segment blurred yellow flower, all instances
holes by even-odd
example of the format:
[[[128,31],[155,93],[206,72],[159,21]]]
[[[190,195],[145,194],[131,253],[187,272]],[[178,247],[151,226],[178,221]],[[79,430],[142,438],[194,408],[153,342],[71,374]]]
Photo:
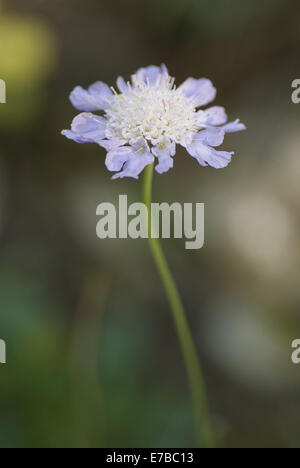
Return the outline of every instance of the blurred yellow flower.
[[[21,125],[25,122],[28,123],[38,110],[41,99],[41,95],[42,85],[54,68],[56,52],[56,47],[54,35],[48,27],[38,18],[30,16],[4,15],[0,14],[0,41],[2,45],[0,49],[1,79],[5,80],[7,87],[7,105],[1,107],[0,120],[0,125],[11,126]]]

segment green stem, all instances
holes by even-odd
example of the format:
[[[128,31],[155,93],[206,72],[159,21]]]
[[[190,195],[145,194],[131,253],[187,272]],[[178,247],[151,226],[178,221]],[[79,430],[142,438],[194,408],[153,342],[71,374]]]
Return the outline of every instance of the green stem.
[[[193,401],[195,422],[198,446],[208,448],[213,448],[213,440],[208,411],[205,388],[196,350],[181,300],[179,294],[158,239],[152,237],[151,212],[152,192],[153,164],[145,168],[144,193],[144,202],[148,209],[149,217],[149,244],[162,282],[168,299],[183,355]]]

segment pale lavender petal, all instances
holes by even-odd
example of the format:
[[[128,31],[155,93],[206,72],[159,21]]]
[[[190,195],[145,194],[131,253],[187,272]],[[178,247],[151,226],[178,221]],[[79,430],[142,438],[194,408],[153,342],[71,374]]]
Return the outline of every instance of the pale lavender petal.
[[[205,144],[200,142],[201,141],[193,141],[192,144],[186,146],[186,148],[189,154],[193,157],[198,160],[199,164],[203,166],[207,166],[206,158],[209,156],[210,148],[206,145]]]
[[[142,68],[137,71],[136,75],[138,79],[146,84],[149,83],[150,87],[151,86],[155,85],[162,76],[165,76],[169,74],[165,65],[161,66],[163,67],[151,66],[144,68]]]
[[[67,138],[76,142],[76,143],[83,144],[88,142],[82,138],[77,134],[71,130],[64,130],[60,133],[63,135]]]
[[[105,118],[95,115],[91,113],[82,113],[75,117],[72,123],[71,130],[66,130],[61,133],[68,138],[73,140],[79,143],[97,143],[101,140],[105,138],[105,131],[107,122]]]
[[[212,149],[210,157],[207,160],[208,164],[213,167],[217,169],[226,168],[231,161],[232,157],[234,154],[234,152],[219,151]]]
[[[113,94],[112,89],[105,83],[101,81],[97,81],[88,88],[89,93],[94,96],[96,97],[100,97],[105,100],[109,99]]]
[[[200,79],[188,78],[179,88],[187,98],[189,98],[194,102],[195,107],[204,106],[211,102],[215,99],[216,95],[216,89],[210,80],[204,78]]]
[[[224,108],[225,107],[215,106],[210,108],[209,108],[204,111],[207,117],[207,121],[206,122],[207,125],[222,125],[226,123],[228,119],[226,112]]]
[[[139,139],[134,145],[134,147],[128,147],[129,149],[128,155],[128,159],[125,163],[122,171],[114,175],[113,179],[128,177],[136,178],[137,179],[139,175],[144,169],[148,165],[154,162],[154,157],[149,151],[147,143],[143,139]]]
[[[157,145],[152,148],[152,152],[158,159],[158,163],[155,168],[156,171],[161,174],[166,172],[170,169],[173,168],[174,162],[173,158],[176,152],[176,144],[165,139],[166,140],[159,141]]]
[[[121,140],[116,138],[114,138],[107,140],[107,139],[99,141],[98,143],[101,147],[105,148],[107,152],[114,150],[124,145],[125,145],[126,141],[125,140]]]
[[[208,128],[196,134],[193,140],[192,144],[196,145],[199,143],[203,143],[210,146],[215,146],[213,147],[219,146],[223,143],[225,135],[224,129],[223,128],[211,127],[213,128]]]
[[[83,113],[75,117],[72,123],[72,130],[77,133],[80,134],[89,140],[94,141],[99,139],[103,139],[105,137],[105,133],[107,122],[106,118],[90,113]]]
[[[104,110],[108,105],[107,100],[112,96],[112,92],[110,88],[105,83],[101,82],[97,82],[92,85],[86,90],[79,86],[78,86],[71,92],[70,99],[74,107],[79,110],[89,112],[100,110]]]
[[[122,168],[125,162],[127,162],[130,157],[134,156],[134,154],[132,148],[127,146],[127,147],[123,146],[112,150],[108,152],[105,163],[108,170],[111,171],[120,171]]]
[[[118,77],[117,81],[117,85],[121,93],[126,94],[129,90],[130,89],[128,85],[125,81],[123,77]]]
[[[149,153],[142,155],[136,155],[136,153],[134,153],[125,164],[122,172],[116,174],[111,178],[114,179],[128,177],[135,178],[137,179],[139,175],[144,169],[144,168],[150,164],[154,162],[154,156]]]
[[[169,76],[169,72],[167,66],[164,64],[161,65],[162,76],[166,78],[170,77]]]
[[[197,145],[193,144],[188,146],[187,149],[191,156],[193,156],[198,161],[200,165],[205,166],[209,165],[217,169],[226,167],[231,160],[231,156],[235,153],[231,152],[218,151],[206,145],[201,143],[197,143]]]
[[[246,130],[246,126],[243,123],[242,124],[238,118],[236,121],[228,123],[222,127],[224,129],[225,133],[234,133],[240,131]]]
[[[148,152],[150,152],[148,143],[147,142],[143,137],[141,137],[136,140],[131,142],[131,146],[138,154],[142,154]]]

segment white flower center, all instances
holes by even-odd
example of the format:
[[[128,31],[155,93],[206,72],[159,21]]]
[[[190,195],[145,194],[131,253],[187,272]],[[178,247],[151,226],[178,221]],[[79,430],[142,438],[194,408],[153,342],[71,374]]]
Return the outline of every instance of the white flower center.
[[[197,112],[191,100],[185,97],[180,89],[176,89],[173,78],[167,77],[163,77],[151,86],[133,77],[133,84],[126,94],[115,94],[109,100],[109,106],[105,113],[108,120],[107,130],[109,135],[116,138],[124,140],[129,144],[142,137],[154,144],[155,144],[163,138],[167,138],[172,141],[179,143],[185,142],[192,139],[193,135],[198,132],[201,127],[201,113]]]

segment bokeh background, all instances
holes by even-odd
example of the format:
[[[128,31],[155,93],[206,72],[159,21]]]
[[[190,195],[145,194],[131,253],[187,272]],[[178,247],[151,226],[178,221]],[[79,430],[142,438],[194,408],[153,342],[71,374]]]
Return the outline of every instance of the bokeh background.
[[[165,62],[178,83],[190,76],[211,78],[218,89],[217,105],[225,105],[232,120],[238,117],[249,126],[247,132],[228,136],[225,147],[237,151],[232,164],[225,171],[198,167],[196,161],[182,152],[177,154],[175,168],[166,175],[154,177],[155,200],[206,203],[206,246],[200,251],[185,251],[183,241],[162,241],[184,301],[203,366],[216,439],[218,447],[300,447],[300,367],[291,363],[291,341],[300,337],[300,132],[300,107],[291,103],[291,82],[300,76],[300,1],[272,0],[113,0],[2,0],[0,7],[0,77],[7,82],[7,104],[0,107],[0,337],[7,341],[8,363],[0,366],[0,447],[194,447],[192,412],[183,363],[163,291],[145,241],[100,241],[95,234],[97,204],[104,201],[118,201],[118,194],[128,194],[130,203],[140,199],[141,181],[125,180],[112,182],[104,164],[105,151],[93,145],[76,145],[59,135],[76,114],[67,97],[76,84],[86,86],[99,79],[113,84],[118,75],[128,76],[141,66]]]

